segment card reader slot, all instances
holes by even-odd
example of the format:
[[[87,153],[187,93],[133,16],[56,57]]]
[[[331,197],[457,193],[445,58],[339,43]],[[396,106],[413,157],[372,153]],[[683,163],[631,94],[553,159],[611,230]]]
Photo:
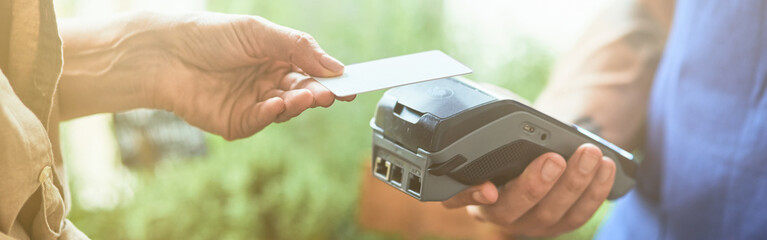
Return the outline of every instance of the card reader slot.
[[[429,173],[436,176],[441,176],[446,174],[467,161],[467,160],[463,155],[459,154],[445,162],[440,164],[431,166],[428,170]]]
[[[397,115],[402,119],[413,124],[416,124],[424,113],[415,110],[411,108],[407,107],[400,103],[397,103],[394,108],[393,112]]]

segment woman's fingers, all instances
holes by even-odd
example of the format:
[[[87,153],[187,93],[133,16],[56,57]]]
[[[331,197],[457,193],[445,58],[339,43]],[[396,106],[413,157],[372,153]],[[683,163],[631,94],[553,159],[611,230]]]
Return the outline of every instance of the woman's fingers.
[[[357,95],[353,95],[340,97],[336,96],[320,83],[314,79],[298,72],[291,72],[286,75],[280,83],[279,85],[282,90],[305,89],[311,91],[314,96],[315,101],[312,107],[318,106],[327,107],[331,106],[335,99],[343,101],[352,101]]]
[[[351,96],[347,96],[337,97],[338,100],[348,102],[353,101],[356,97],[356,95],[349,95]]]
[[[279,115],[285,111],[286,105],[283,99],[279,97],[273,97],[264,101],[256,103],[244,113],[242,114],[242,118],[240,121],[239,129],[233,129],[230,127],[228,136],[224,136],[226,140],[231,140],[243,138],[250,136],[261,130],[268,125],[275,121]]]
[[[283,122],[288,120],[296,116],[305,110],[311,107],[314,101],[312,93],[308,90],[304,89],[299,89],[295,90],[286,91],[281,97],[285,103],[285,109],[277,118],[274,122]]]
[[[307,89],[313,94],[314,98],[314,102],[312,106],[313,107],[317,106],[328,107],[332,105],[335,99],[335,97],[332,92],[331,92],[317,81],[308,76],[293,72],[289,74],[285,78],[292,78],[296,79],[287,90],[292,89]]]
[[[312,36],[306,33],[290,28],[275,24],[263,18],[258,17],[254,17],[255,23],[253,37],[261,41],[254,41],[257,54],[262,54],[283,61],[289,62],[295,65],[311,76],[324,77],[328,77],[337,76],[343,73],[344,65],[339,61],[326,53]]]

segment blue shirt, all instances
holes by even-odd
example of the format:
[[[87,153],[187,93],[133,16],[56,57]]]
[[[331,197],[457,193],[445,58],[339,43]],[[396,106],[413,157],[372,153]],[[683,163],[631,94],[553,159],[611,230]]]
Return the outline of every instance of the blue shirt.
[[[759,0],[678,0],[673,25],[651,94],[647,119],[646,157],[639,167],[639,185],[634,191],[616,202],[613,212],[603,224],[597,237],[601,239],[767,239],[767,2]]]

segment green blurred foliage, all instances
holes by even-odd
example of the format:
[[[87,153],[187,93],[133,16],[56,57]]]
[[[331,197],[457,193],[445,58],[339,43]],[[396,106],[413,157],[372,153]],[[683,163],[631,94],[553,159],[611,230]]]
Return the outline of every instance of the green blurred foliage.
[[[81,229],[95,239],[398,239],[396,234],[372,232],[360,228],[356,223],[361,174],[369,174],[363,168],[364,162],[369,160],[371,131],[368,125],[382,91],[361,95],[352,103],[336,102],[330,109],[312,109],[286,123],[273,125],[250,138],[229,143],[216,136],[208,135],[210,154],[200,159],[182,159],[161,163],[154,170],[136,173],[138,181],[133,198],[110,210],[86,210],[75,204],[69,218]],[[322,1],[300,0],[278,1],[225,0],[209,2],[209,10],[220,12],[260,15],[276,23],[302,30],[313,35],[328,53],[347,63],[352,63],[440,48],[449,54],[459,46],[452,46],[444,35],[443,2],[430,0],[420,1],[397,0],[381,1]],[[492,82],[507,88],[528,99],[534,99],[543,87],[552,63],[552,57],[533,42],[521,40],[512,44],[519,46],[519,56],[502,63],[502,69],[490,71],[470,61],[464,62],[478,72],[470,77],[479,81]],[[597,218],[578,232],[563,236],[563,238],[590,238],[598,222]]]

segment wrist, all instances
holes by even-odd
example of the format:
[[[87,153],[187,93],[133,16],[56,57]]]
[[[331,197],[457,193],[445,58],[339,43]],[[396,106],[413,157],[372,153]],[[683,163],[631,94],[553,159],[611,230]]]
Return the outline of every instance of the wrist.
[[[96,113],[122,111],[137,108],[150,108],[158,106],[154,81],[157,74],[158,53],[161,43],[153,42],[156,34],[146,30],[146,23],[151,14],[140,16],[136,14],[128,14],[95,24],[94,21],[72,19],[59,21],[64,53],[64,64],[59,87],[62,117],[68,119]]]

